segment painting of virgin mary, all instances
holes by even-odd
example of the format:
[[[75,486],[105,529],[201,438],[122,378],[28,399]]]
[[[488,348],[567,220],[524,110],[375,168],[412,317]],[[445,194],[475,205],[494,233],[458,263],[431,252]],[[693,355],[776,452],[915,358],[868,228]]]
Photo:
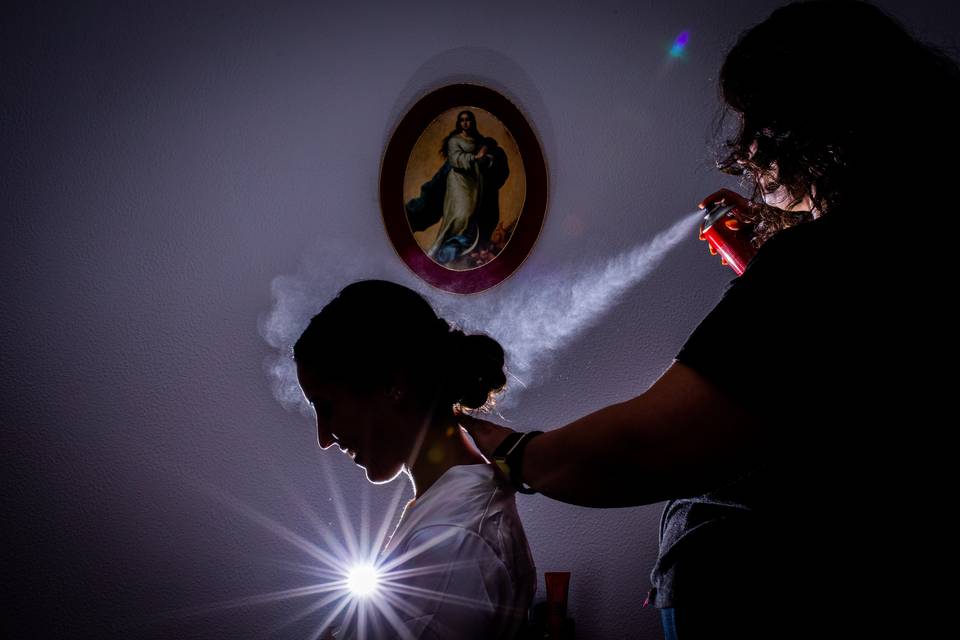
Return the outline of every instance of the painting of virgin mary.
[[[516,189],[511,189],[505,216],[501,214],[501,190],[511,178],[509,154],[494,136],[486,135],[479,129],[473,109],[457,110],[453,128],[447,128],[436,155],[441,161],[440,166],[427,181],[419,185],[419,194],[405,201],[404,207],[411,230],[418,236],[422,247],[431,260],[449,269],[469,269],[482,265],[496,257],[508,240],[522,202],[514,202]],[[505,129],[508,146],[516,146]]]
[[[422,280],[439,289],[457,294],[477,294],[501,283],[524,263],[539,235],[546,211],[548,184],[546,166],[539,140],[523,112],[501,93],[479,84],[452,84],[432,90],[411,105],[397,123],[382,156],[380,172],[380,208],[385,229],[399,259]]]

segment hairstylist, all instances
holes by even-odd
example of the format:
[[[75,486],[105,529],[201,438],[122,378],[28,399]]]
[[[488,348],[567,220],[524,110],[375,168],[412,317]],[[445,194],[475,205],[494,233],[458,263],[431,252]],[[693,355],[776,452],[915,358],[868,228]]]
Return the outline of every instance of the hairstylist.
[[[721,199],[738,204],[760,250],[686,342],[664,374],[644,393],[561,426],[531,425],[526,436],[468,414],[460,418],[485,456],[496,459],[515,484],[564,502],[593,507],[632,506],[667,501],[660,527],[660,554],[652,573],[651,601],[661,609],[667,638],[879,637],[901,624],[913,629],[935,614],[934,608],[916,609],[931,598],[926,575],[948,548],[938,536],[941,505],[948,503],[946,470],[945,377],[933,373],[944,366],[955,329],[946,325],[955,269],[943,260],[954,225],[943,189],[958,175],[960,76],[956,62],[908,34],[900,24],[869,3],[840,1],[794,3],[781,8],[742,35],[726,57],[720,73],[720,91],[729,115],[740,125],[719,163],[720,170],[742,176],[754,190],[749,202],[726,190],[708,197],[703,206]]]

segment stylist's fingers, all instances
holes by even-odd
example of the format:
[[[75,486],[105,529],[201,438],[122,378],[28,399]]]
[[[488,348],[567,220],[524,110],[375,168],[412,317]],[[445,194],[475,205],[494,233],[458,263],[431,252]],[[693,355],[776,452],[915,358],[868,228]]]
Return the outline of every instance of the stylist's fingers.
[[[458,422],[470,435],[478,448],[489,460],[493,453],[499,445],[513,430],[498,424],[474,417],[460,410],[455,417]]]
[[[744,212],[748,211],[753,205],[740,194],[725,188],[717,191],[704,198],[698,205],[699,208],[708,208],[721,201],[723,204],[732,205]]]
[[[736,198],[740,198],[739,194],[725,188],[723,188],[702,199],[698,205],[699,208],[707,208],[717,203],[722,202],[729,204],[733,204],[732,199]]]

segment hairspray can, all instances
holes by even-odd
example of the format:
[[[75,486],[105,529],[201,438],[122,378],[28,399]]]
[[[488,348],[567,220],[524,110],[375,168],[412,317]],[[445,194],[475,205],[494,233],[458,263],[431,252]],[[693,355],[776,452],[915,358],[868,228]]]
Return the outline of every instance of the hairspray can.
[[[733,205],[718,203],[707,209],[700,229],[699,238],[708,242],[713,251],[720,254],[722,264],[728,265],[735,271],[738,276],[742,274],[756,251],[750,244],[750,238],[752,226],[742,221],[733,213],[737,208]]]

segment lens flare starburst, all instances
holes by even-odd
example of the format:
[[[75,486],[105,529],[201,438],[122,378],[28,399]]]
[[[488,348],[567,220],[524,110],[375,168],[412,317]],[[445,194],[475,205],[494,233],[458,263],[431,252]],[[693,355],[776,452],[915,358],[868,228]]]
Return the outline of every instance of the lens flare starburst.
[[[359,565],[351,568],[347,577],[347,587],[352,594],[358,597],[366,597],[372,595],[377,591],[379,580],[379,575],[376,567],[369,565]]]
[[[337,482],[328,464],[321,464],[326,480],[325,484],[336,511],[339,531],[334,533],[332,523],[324,522],[306,501],[291,492],[291,496],[314,529],[312,534],[302,534],[220,489],[201,483],[202,492],[287,543],[306,556],[306,561],[268,560],[293,575],[308,576],[309,583],[286,588],[172,611],[153,617],[157,622],[213,615],[227,611],[293,600],[307,600],[304,607],[283,619],[267,632],[272,636],[282,632],[295,623],[307,621],[313,631],[309,637],[315,640],[329,638],[335,629],[346,637],[363,637],[386,633],[391,637],[414,638],[408,622],[423,616],[425,607],[431,602],[442,601],[455,606],[486,608],[489,603],[422,588],[419,578],[449,571],[452,563],[427,565],[419,559],[447,541],[447,536],[440,534],[399,554],[381,554],[392,524],[396,524],[399,507],[406,484],[402,481],[396,481],[381,523],[371,527],[369,508],[369,485],[363,485],[361,504],[361,532],[354,529]]]

